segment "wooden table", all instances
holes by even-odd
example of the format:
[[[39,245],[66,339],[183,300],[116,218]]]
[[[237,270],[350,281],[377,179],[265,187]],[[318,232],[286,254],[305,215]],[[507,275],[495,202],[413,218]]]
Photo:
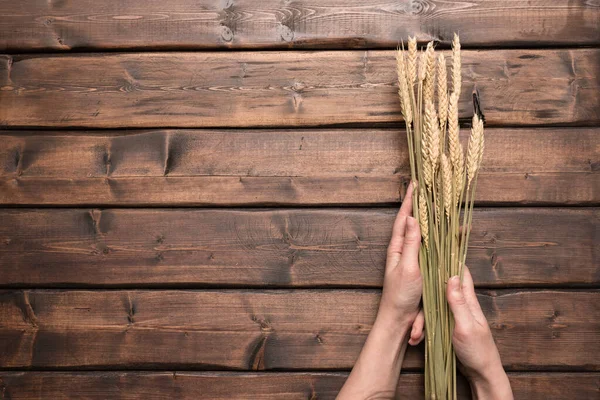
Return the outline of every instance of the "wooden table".
[[[273,1],[229,0],[113,1],[24,0],[0,3],[0,124],[0,320],[0,399],[126,399],[335,398],[369,331],[379,299],[386,244],[408,176],[406,145],[395,84],[394,48],[410,34],[448,50],[453,31],[460,32],[463,45],[463,93],[459,111],[466,125],[473,109],[471,92],[478,94],[486,121],[487,139],[468,261],[517,399],[589,399],[598,397],[600,382],[600,156],[600,9],[595,2],[477,0],[467,3],[420,0],[376,2],[328,0]],[[401,398],[422,398],[423,349],[410,349],[398,388]]]

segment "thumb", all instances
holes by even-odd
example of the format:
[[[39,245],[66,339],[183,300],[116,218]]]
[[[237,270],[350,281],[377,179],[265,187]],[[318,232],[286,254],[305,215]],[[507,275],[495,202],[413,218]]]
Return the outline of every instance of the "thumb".
[[[460,279],[457,275],[449,279],[447,287],[447,300],[454,317],[457,327],[464,327],[472,322],[472,315],[462,290],[461,288]]]
[[[419,252],[421,241],[421,235],[418,222],[415,218],[408,216],[406,222],[406,229],[402,251],[401,261],[403,266],[406,268],[414,268],[418,269],[419,264],[418,261]]]

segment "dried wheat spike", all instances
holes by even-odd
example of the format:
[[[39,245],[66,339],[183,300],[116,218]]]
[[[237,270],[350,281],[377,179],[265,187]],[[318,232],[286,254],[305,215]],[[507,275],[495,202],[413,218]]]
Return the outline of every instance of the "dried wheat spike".
[[[440,54],[437,61],[437,81],[438,103],[438,113],[440,124],[440,128],[443,132],[446,127],[447,116],[448,110],[448,100],[447,77],[446,63],[444,55]]]
[[[465,169],[464,163],[465,163],[463,150],[461,146],[459,154],[459,160],[456,167],[453,168],[453,172],[455,189],[455,197],[454,201],[456,206],[459,202],[461,193],[462,193],[465,182],[465,173],[464,169]]]
[[[483,140],[483,121],[480,120],[477,114],[473,115],[471,134],[469,139],[467,155],[467,187],[469,187],[476,176],[481,160],[483,153],[483,148],[484,144]]]
[[[461,89],[461,47],[459,37],[455,32],[454,37],[452,44],[452,72],[453,92],[460,95]]]
[[[455,204],[457,204],[459,200],[459,195],[462,191],[464,183],[464,155],[463,148],[459,140],[460,128],[459,129],[458,106],[458,99],[459,97],[457,93],[453,93],[450,97],[448,109],[448,142],[449,156],[453,169],[454,176],[455,194],[456,192]]]
[[[409,90],[407,79],[406,66],[406,61],[404,55],[404,51],[398,50],[396,56],[397,63],[398,85],[398,91],[400,99],[402,112],[404,118],[407,126],[411,124],[413,116],[412,115],[412,104],[410,99]]]
[[[418,69],[417,74],[418,72],[417,78],[419,82],[424,82],[426,74],[427,68],[427,56],[425,52],[423,52],[419,55],[418,60]]]
[[[443,192],[443,201],[445,213],[447,218],[451,217],[450,216],[450,208],[453,203],[452,184],[453,184],[452,167],[448,158],[446,154],[442,154],[441,159],[442,184]]]
[[[418,209],[419,207],[419,220],[421,233],[425,246],[429,248],[429,226],[427,208],[426,200],[425,195],[423,190],[419,190]]]
[[[434,171],[430,156],[429,151],[431,147],[431,130],[424,126],[421,136],[421,153],[422,165],[423,179],[425,183],[427,190],[431,190],[433,182]]]
[[[459,152],[462,152],[462,147],[459,140],[459,134],[460,130],[459,126],[458,109],[458,96],[456,93],[452,93],[449,100],[448,109],[448,140],[450,160],[454,168],[458,168],[458,162]]]
[[[409,85],[411,89],[415,82],[417,78],[417,58],[418,54],[417,49],[417,44],[416,37],[409,37],[408,44],[407,68]]]
[[[429,101],[433,102],[435,93],[434,89],[435,81],[435,52],[433,46],[433,42],[429,42],[426,49],[425,54],[425,60],[426,64],[425,71],[425,78],[423,84],[423,97],[425,101]]]
[[[428,142],[427,151],[428,156],[433,168],[434,173],[437,168],[440,156],[440,134],[439,123],[434,105],[431,101],[426,100],[425,111],[424,132],[427,131]]]

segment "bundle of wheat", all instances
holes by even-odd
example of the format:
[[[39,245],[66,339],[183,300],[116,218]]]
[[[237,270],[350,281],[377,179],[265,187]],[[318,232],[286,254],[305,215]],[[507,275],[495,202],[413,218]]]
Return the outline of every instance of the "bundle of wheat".
[[[398,86],[402,112],[406,125],[412,181],[419,182],[418,189],[413,192],[414,216],[419,220],[422,236],[422,243],[419,260],[423,281],[423,305],[426,323],[425,390],[427,399],[456,399],[456,362],[452,347],[453,318],[446,301],[445,293],[447,280],[456,274],[461,276],[467,253],[475,191],[484,148],[483,122],[476,113],[473,117],[466,158],[459,137],[458,103],[461,89],[461,61],[459,37],[455,33],[452,45],[451,81],[452,89],[449,94],[446,59],[442,53],[436,57],[432,41],[418,54],[416,38],[409,38],[407,49],[402,48],[397,51]]]

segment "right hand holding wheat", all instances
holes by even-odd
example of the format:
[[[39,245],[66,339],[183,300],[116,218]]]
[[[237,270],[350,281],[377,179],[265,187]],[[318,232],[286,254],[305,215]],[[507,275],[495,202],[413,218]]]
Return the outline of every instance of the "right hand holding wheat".
[[[469,378],[474,398],[479,399],[513,399],[510,384],[501,362],[499,353],[496,346],[490,329],[476,296],[472,276],[465,265],[462,285],[458,276],[450,278],[447,285],[447,300],[454,317],[455,325],[452,338],[455,353],[462,365],[462,372]]]

